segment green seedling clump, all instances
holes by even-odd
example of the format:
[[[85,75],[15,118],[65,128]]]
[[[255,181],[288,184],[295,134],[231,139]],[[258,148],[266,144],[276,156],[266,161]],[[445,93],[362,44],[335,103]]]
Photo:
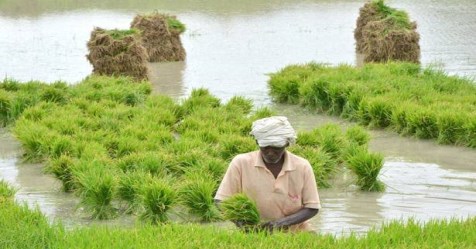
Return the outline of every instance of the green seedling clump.
[[[225,200],[220,203],[220,208],[222,212],[224,220],[229,220],[235,223],[241,223],[247,226],[252,227],[258,225],[260,222],[260,215],[256,205],[254,201],[244,194],[243,193],[237,194]]]

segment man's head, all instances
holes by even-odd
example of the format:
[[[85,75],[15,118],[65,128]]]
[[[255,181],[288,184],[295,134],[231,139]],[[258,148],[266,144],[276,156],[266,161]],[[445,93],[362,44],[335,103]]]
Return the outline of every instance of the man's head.
[[[289,145],[295,143],[296,137],[295,131],[285,116],[275,116],[271,117],[260,119],[253,122],[252,127],[251,135],[253,135],[257,142],[263,155],[263,159],[268,163],[277,163],[281,158],[284,154],[284,149]]]

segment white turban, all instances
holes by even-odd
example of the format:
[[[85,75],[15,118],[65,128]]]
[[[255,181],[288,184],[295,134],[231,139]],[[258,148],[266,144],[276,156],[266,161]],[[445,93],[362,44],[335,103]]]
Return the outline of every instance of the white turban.
[[[291,144],[295,143],[296,137],[295,131],[285,116],[274,116],[270,117],[261,119],[254,121],[252,125],[251,135],[253,135],[257,141],[259,146],[262,147],[272,146],[275,147],[285,147],[288,143]]]

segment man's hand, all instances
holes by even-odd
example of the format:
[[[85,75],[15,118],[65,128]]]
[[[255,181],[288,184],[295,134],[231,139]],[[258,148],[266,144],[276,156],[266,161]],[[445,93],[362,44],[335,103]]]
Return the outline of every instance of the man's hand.
[[[263,223],[262,222],[259,226],[260,230],[267,232],[272,232],[275,230],[284,230],[288,229],[288,227],[284,225],[283,225],[278,221],[280,220],[276,220],[274,221],[270,221]]]

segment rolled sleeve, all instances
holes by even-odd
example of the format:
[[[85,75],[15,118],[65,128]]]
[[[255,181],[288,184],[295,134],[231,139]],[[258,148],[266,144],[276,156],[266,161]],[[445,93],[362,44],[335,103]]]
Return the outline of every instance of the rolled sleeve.
[[[304,175],[304,180],[302,192],[302,202],[304,207],[307,208],[317,209],[321,209],[320,200],[319,196],[316,182],[314,174],[311,166],[309,164]]]

